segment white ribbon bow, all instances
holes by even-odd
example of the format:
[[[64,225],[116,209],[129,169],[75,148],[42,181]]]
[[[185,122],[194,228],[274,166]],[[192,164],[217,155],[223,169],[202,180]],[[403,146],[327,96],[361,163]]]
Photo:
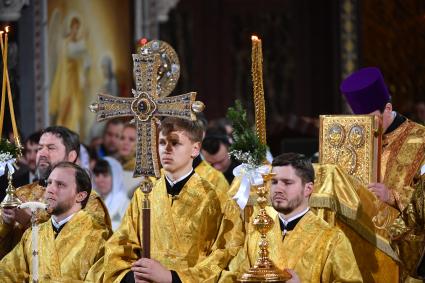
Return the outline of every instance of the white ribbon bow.
[[[262,174],[267,174],[270,170],[270,166],[265,165],[257,167],[253,167],[245,163],[240,165],[233,169],[233,175],[236,177],[241,177],[241,183],[239,188],[233,199],[235,199],[240,208],[244,209],[248,201],[250,192],[250,187],[253,185],[258,186],[263,184]]]
[[[13,174],[15,171],[14,165],[13,165],[15,162],[15,158],[13,158],[6,161],[0,162],[0,176],[3,176],[5,173],[5,169],[7,165],[10,174]]]

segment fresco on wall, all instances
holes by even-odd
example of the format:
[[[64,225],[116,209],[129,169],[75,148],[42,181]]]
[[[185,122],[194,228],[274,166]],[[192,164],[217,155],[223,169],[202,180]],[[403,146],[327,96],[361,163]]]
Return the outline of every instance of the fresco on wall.
[[[101,92],[117,96],[128,96],[131,86],[132,61],[131,56],[131,21],[130,0],[110,0],[106,6],[104,0],[75,0],[71,1],[59,0],[49,0],[48,5],[48,34],[47,39],[48,47],[47,70],[49,85],[49,91],[48,108],[51,125],[63,125],[79,133],[82,140],[88,142],[91,137],[97,134],[94,125],[95,115],[90,113],[87,106],[96,100],[96,95]]]

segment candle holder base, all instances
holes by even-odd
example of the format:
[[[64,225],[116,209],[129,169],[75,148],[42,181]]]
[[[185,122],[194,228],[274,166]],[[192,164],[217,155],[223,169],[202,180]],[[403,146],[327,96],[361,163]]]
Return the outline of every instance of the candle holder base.
[[[293,277],[286,271],[282,271],[275,267],[273,263],[269,259],[265,259],[265,261],[258,263],[250,269],[239,278],[237,280],[238,282],[245,283],[249,282],[253,283],[254,282],[258,283],[273,282],[286,282]]]

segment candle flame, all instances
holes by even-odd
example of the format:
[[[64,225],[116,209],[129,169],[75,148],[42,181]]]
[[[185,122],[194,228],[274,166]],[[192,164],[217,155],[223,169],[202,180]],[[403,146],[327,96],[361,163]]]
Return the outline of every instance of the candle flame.
[[[251,40],[255,41],[259,41],[259,39],[256,35],[252,35],[251,38]]]
[[[8,33],[9,31],[9,26],[6,26],[5,28],[5,32]]]
[[[0,31],[0,35],[3,35],[4,31]]]

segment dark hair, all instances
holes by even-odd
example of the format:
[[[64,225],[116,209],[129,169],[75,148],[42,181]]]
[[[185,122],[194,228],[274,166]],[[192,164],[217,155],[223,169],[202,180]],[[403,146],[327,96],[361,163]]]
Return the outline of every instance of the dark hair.
[[[135,129],[137,132],[137,128],[135,124],[133,123],[127,122],[129,123],[124,123],[123,130],[129,128]]]
[[[27,137],[24,144],[30,143],[34,144],[38,144],[41,136],[41,131],[37,131],[35,132],[34,132]]]
[[[97,161],[95,166],[93,169],[93,174],[96,176],[100,174],[107,174],[112,175],[111,169],[109,163],[105,160],[102,159]]]
[[[74,17],[71,19],[70,26],[74,26],[72,25],[77,24],[80,26],[81,24],[80,19],[78,17]]]
[[[193,142],[202,142],[203,132],[202,126],[199,122],[195,121],[188,120],[180,118],[170,117],[166,117],[161,123],[159,127],[159,132],[166,136],[174,131],[185,131],[189,139]]]
[[[208,121],[204,113],[202,112],[196,114],[196,120],[201,126],[203,131],[207,131]]]
[[[225,129],[227,125],[233,127],[232,122],[228,119],[224,117],[214,120],[210,121],[210,127],[221,127]]]
[[[103,135],[105,135],[105,134],[107,130],[110,125],[121,125],[125,124],[123,119],[119,118],[113,118],[115,119],[111,119],[107,121],[105,126],[104,129]]]
[[[219,126],[215,126],[217,127],[209,127],[206,132],[204,139],[202,143],[202,149],[206,151],[210,154],[215,154],[219,151],[220,145],[221,144],[228,146],[230,145],[229,138],[224,128]]]
[[[72,151],[75,151],[77,155],[77,159],[79,155],[80,149],[79,135],[65,127],[61,126],[51,126],[44,129],[41,133],[41,135],[48,133],[52,134],[59,138],[61,138],[63,145],[65,146],[66,154],[68,154]]]
[[[90,161],[94,161],[93,160],[97,162],[99,160],[99,156],[97,152],[97,149],[93,147],[90,147],[86,146],[87,151],[89,156]]]
[[[57,168],[70,168],[74,169],[75,175],[75,180],[76,184],[77,192],[83,192],[83,191],[87,192],[87,197],[81,202],[82,208],[85,208],[90,196],[92,188],[92,184],[89,175],[86,170],[79,166],[71,162],[66,161],[62,161],[57,164],[53,167],[51,172]]]
[[[41,136],[41,131],[38,131],[31,134],[31,135],[27,137],[24,143],[24,147],[26,151],[27,145],[28,144],[38,144]]]
[[[308,158],[302,154],[296,153],[284,153],[274,158],[272,163],[272,167],[291,166],[295,169],[296,175],[301,178],[302,182],[305,184],[310,182],[314,182],[314,169],[311,162],[309,158]]]

